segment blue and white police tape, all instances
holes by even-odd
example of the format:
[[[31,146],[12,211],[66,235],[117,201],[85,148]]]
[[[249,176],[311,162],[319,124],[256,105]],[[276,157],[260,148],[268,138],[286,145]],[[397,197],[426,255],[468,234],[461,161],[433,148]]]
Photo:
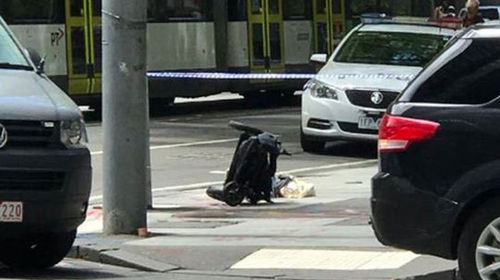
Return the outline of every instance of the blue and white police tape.
[[[315,77],[315,74],[293,74],[271,73],[231,73],[209,72],[148,72],[148,77],[153,78],[167,78],[190,79],[229,79],[227,80],[246,79],[254,80],[263,79],[310,79]]]
[[[357,74],[353,73],[343,74],[323,74],[279,73],[233,73],[211,72],[148,72],[147,76],[151,78],[185,79],[200,79],[223,80],[237,80],[241,79],[248,80],[291,80],[298,79],[300,80],[315,79],[385,79],[389,80],[394,79],[404,81],[410,81],[416,76],[412,74],[385,74],[381,73],[375,74]]]

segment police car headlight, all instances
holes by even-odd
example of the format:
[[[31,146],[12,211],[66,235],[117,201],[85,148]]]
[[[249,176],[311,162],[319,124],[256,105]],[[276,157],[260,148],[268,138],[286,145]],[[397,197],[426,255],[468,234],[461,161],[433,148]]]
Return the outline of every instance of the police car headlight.
[[[324,86],[320,86],[313,90],[311,92],[314,97],[320,98],[324,98],[338,100],[338,95],[337,91],[328,87]]]
[[[322,85],[318,85],[310,90],[312,96],[318,98],[322,98],[329,99],[338,100],[338,93],[336,90],[326,86]]]
[[[309,80],[304,87],[304,91],[305,90],[309,89],[312,96],[318,98],[322,98],[329,99],[338,100],[338,91],[317,81],[313,80]]]
[[[82,119],[78,120],[68,121],[61,121],[61,142],[68,147],[72,147],[76,146],[81,145],[88,142],[84,120]]]

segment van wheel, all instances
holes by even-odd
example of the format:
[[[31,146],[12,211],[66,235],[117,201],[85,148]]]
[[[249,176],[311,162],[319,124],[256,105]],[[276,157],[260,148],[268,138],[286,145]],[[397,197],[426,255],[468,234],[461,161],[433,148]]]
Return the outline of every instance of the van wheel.
[[[72,231],[67,233],[57,233],[45,235],[38,238],[2,241],[0,245],[2,249],[0,251],[0,262],[13,269],[18,270],[39,270],[48,268],[53,266],[60,262],[68,253],[72,246],[76,236],[76,231]]]
[[[459,268],[463,279],[474,280],[492,280],[500,278],[500,197],[486,203],[477,210],[468,221],[462,233],[459,241],[458,252]]]
[[[304,152],[312,153],[316,153],[318,154],[324,152],[325,145],[325,141],[315,141],[308,139],[306,135],[305,136],[301,129],[300,140],[301,146]]]

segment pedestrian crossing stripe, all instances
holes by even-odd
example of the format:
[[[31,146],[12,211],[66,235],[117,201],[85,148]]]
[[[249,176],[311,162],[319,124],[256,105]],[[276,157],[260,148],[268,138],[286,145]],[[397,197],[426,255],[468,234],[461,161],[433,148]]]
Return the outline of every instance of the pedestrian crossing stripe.
[[[318,250],[262,249],[248,256],[231,267],[231,269],[289,269],[312,270],[383,270],[398,269],[419,257],[420,256],[410,252],[398,251],[394,252],[382,251],[353,251],[331,250]]]

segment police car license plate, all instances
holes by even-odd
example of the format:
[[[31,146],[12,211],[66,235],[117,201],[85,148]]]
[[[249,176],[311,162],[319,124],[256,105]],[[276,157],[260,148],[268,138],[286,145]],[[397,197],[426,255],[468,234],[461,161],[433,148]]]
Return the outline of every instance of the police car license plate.
[[[23,203],[21,202],[1,202],[0,205],[0,222],[5,223],[19,223],[23,222]]]
[[[358,123],[358,128],[361,129],[378,130],[380,125],[381,119],[382,118],[376,117],[362,116],[364,117],[360,117]]]

